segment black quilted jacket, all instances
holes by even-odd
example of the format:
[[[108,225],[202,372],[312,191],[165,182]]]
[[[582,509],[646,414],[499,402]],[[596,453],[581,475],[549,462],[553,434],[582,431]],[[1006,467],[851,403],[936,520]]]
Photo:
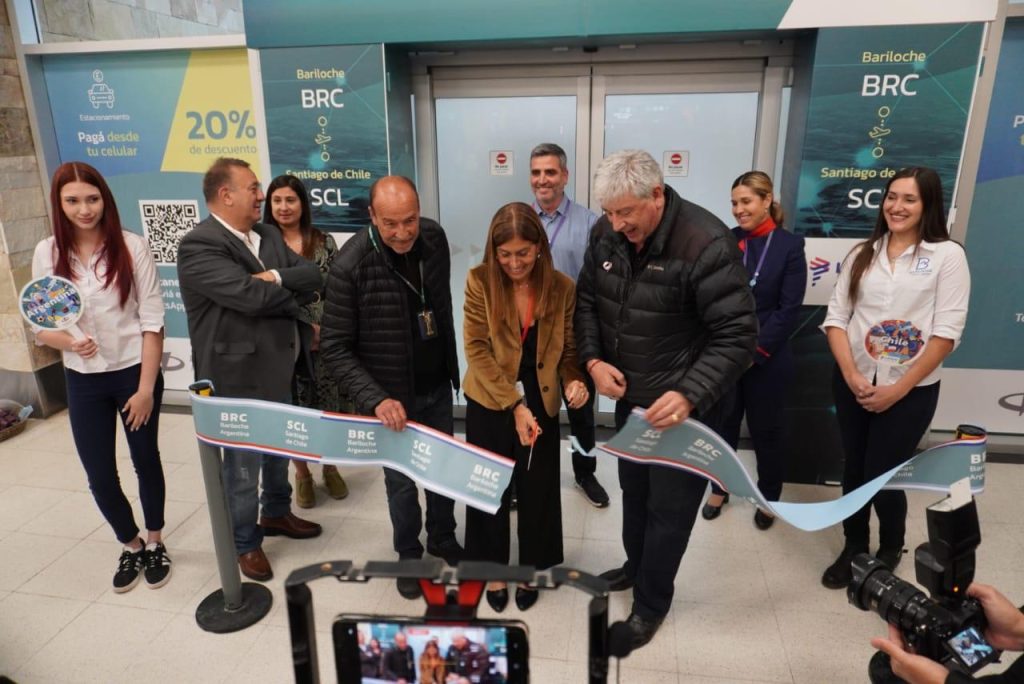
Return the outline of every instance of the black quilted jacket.
[[[376,250],[369,236],[366,227],[353,236],[340,248],[330,267],[322,325],[320,357],[341,389],[354,400],[357,411],[371,416],[376,405],[387,398],[398,399],[409,411],[414,400],[413,342],[407,288],[391,266],[392,252],[376,238],[381,251]],[[450,288],[450,256],[448,243],[442,228],[433,220],[421,218],[418,245],[423,263],[427,294],[447,350],[447,364],[453,388],[460,387]]]
[[[682,198],[666,185],[664,215],[649,241],[648,249],[635,272],[630,256],[635,248],[602,217],[594,226],[577,285],[577,304],[574,322],[579,358],[583,364],[597,357],[617,367],[627,378],[626,400],[645,407],[668,390],[680,391],[702,414],[732,387],[751,362],[758,331],[754,302],[735,240],[724,224],[708,211]]]

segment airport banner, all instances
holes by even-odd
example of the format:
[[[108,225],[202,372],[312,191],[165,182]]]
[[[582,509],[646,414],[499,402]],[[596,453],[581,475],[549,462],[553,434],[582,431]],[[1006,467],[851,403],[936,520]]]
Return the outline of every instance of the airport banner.
[[[374,181],[389,173],[388,111],[383,44],[268,49],[260,51],[260,65],[270,164],[270,178],[289,173],[301,179],[309,192],[314,226],[329,232],[353,232],[367,225],[369,188]]]
[[[1008,22],[1004,30],[965,242],[972,283],[967,327],[960,346],[949,359],[943,374],[943,384],[936,421],[947,425],[955,414],[975,414],[970,420],[986,426],[990,432],[1024,434],[1024,315],[1024,289],[1020,285],[1020,256],[1024,251],[1024,233],[1020,226],[1020,218],[1024,213],[1024,96],[1020,76],[1024,68],[1024,24]]]
[[[976,77],[983,26],[979,23],[920,26],[821,29],[817,37],[798,188],[794,230],[807,236],[864,238],[873,230],[886,183],[901,168],[920,165],[935,168],[943,181],[946,206],[952,198]]]
[[[256,136],[258,124],[252,114],[252,98],[246,50],[236,48],[215,50],[47,55],[41,59],[59,162],[83,161],[99,169],[111,187],[124,228],[146,236],[157,263],[165,308],[166,337],[163,364],[166,388],[184,390],[194,380],[186,318],[177,278],[176,257],[179,240],[207,214],[202,194],[202,176],[215,158],[226,155],[249,161],[260,176]]]
[[[934,24],[993,21],[998,13],[999,0],[899,0],[861,0],[855,3],[843,0],[646,0],[642,5],[604,0],[566,0],[556,3],[540,0],[520,0],[514,3],[491,3],[474,0],[437,0],[428,4],[418,0],[392,0],[382,3],[356,3],[339,0],[245,0],[243,7],[247,45],[252,48],[335,45],[371,42],[393,43],[454,43],[468,41],[482,43],[521,39],[566,39],[699,33],[817,29],[821,27]]]

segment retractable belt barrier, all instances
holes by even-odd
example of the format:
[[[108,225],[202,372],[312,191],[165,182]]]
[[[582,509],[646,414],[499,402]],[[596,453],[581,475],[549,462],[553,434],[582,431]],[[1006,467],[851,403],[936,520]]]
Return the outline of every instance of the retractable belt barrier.
[[[191,399],[196,432],[199,440],[212,446],[251,451],[332,465],[380,465],[400,471],[428,489],[492,514],[498,510],[504,492],[511,480],[514,461],[456,439],[444,433],[411,421],[401,433],[388,429],[376,418],[328,412],[261,400],[237,399],[192,394]]]
[[[816,503],[769,502],[764,498],[734,450],[707,426],[692,418],[665,431],[654,430],[644,420],[643,411],[638,409],[631,414],[622,430],[598,449],[633,462],[667,466],[691,472],[714,481],[731,494],[745,499],[802,530],[815,531],[836,524],[857,511],[882,489],[920,489],[947,493],[954,482],[969,478],[972,494],[983,492],[985,481],[986,435],[976,427],[959,439],[927,449],[836,500]]]
[[[513,461],[412,421],[402,433],[387,429],[375,418],[333,413],[259,400],[191,395],[197,439],[211,446],[261,452],[295,459],[341,465],[379,465],[396,469],[428,489],[492,514],[499,508],[501,497],[511,480]],[[835,524],[857,511],[881,489],[919,489],[946,492],[951,484],[968,477],[974,494],[984,491],[986,436],[970,436],[930,448],[836,500],[816,503],[769,502],[764,498],[734,450],[709,428],[693,418],[662,432],[651,428],[638,408],[630,417],[621,431],[597,450],[631,461],[686,470],[716,482],[731,494],[745,499],[802,530],[815,531]]]

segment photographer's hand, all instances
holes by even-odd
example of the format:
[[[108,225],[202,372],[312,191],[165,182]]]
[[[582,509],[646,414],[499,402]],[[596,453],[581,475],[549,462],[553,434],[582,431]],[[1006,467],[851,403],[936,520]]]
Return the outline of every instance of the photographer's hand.
[[[967,590],[967,595],[977,599],[982,605],[988,624],[985,634],[986,640],[994,647],[1002,650],[1019,651],[1024,650],[1024,614],[1003,595],[992,586],[979,583],[972,583]]]
[[[917,655],[908,650],[901,633],[894,625],[889,625],[889,638],[876,637],[871,640],[871,645],[889,655],[891,659],[891,665],[893,673],[910,684],[944,684],[949,673],[945,667],[934,661],[923,656]]]

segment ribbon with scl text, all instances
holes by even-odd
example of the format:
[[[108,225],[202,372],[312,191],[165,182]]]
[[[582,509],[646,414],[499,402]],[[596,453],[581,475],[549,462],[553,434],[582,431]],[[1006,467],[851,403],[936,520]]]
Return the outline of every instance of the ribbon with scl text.
[[[401,472],[428,489],[492,514],[498,510],[504,492],[511,480],[514,464],[512,460],[466,443],[421,424],[409,422],[405,430],[398,432],[385,428],[378,419],[316,410],[262,400],[229,398],[191,394],[193,417],[198,440],[216,447],[256,452],[331,465],[381,465]]]

